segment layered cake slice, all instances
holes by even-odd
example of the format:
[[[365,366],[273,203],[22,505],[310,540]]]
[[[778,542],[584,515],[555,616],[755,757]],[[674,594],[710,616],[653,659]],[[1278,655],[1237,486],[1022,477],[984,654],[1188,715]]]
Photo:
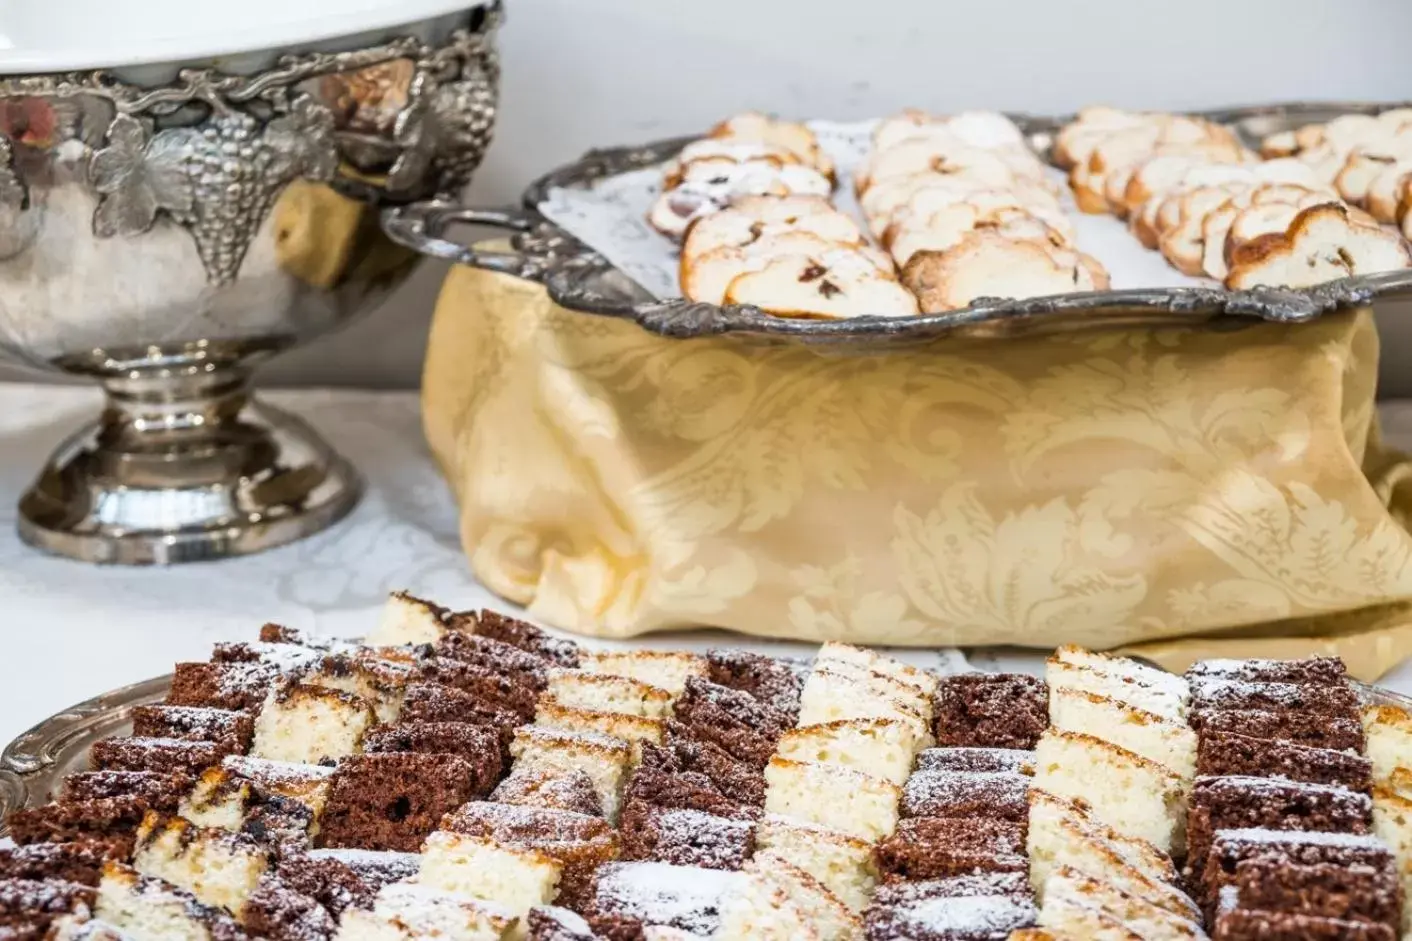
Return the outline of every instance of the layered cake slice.
[[[1380,923],[1396,929],[1401,923],[1402,903],[1397,875],[1389,869],[1377,869],[1366,865],[1300,864],[1272,858],[1241,861],[1236,865],[1233,878],[1225,886],[1218,901],[1218,913],[1242,909],[1292,913],[1347,920]]]
[[[1185,674],[1189,681],[1216,679],[1249,682],[1274,682],[1304,685],[1341,685],[1347,682],[1347,669],[1342,660],[1336,657],[1312,657],[1298,660],[1285,660],[1254,658],[1246,659],[1210,659],[1194,663]]]
[[[776,755],[789,760],[839,766],[866,773],[898,785],[906,782],[916,754],[923,742],[915,725],[888,719],[857,719],[837,721],[794,729],[783,734],[776,745]]]
[[[1133,669],[1122,669],[1109,663],[1111,657],[1094,662],[1082,657],[1079,663],[1054,656],[1046,662],[1045,678],[1051,690],[1067,689],[1104,697],[1171,721],[1185,722],[1190,693],[1180,678],[1132,664]]]
[[[854,668],[884,675],[893,680],[911,687],[919,694],[923,702],[929,702],[934,695],[939,681],[935,675],[896,659],[885,656],[871,649],[828,640],[821,646],[816,656],[816,667],[830,668],[836,664],[845,664]]]
[[[764,772],[767,784],[765,811],[826,827],[868,840],[876,840],[892,832],[897,823],[900,789],[891,782],[840,766],[794,761],[778,757],[770,760]]]
[[[921,941],[945,941],[965,939],[1006,938],[1013,932],[1033,926],[1038,916],[1024,875],[1007,873],[958,876],[946,879],[894,884],[881,887],[865,915],[865,935],[868,941],[892,941],[896,939],[917,939]]]
[[[1185,844],[1185,796],[1181,778],[1165,767],[1091,735],[1051,730],[1043,734],[1036,748],[1035,786],[1059,796],[1085,801],[1094,817],[1128,836],[1144,839],[1165,852],[1181,851]]]
[[[269,664],[253,661],[228,663],[182,662],[176,664],[170,689],[164,701],[166,705],[200,707],[255,713],[260,708],[271,686],[279,676],[278,670]]]
[[[500,746],[501,736],[499,730],[489,726],[458,722],[400,722],[374,728],[363,738],[364,753],[405,752],[454,755],[466,760],[474,768],[470,788],[472,795],[479,797],[489,793],[501,779],[504,768]]]
[[[835,830],[811,825],[775,815],[767,815],[756,828],[756,845],[758,850],[767,850],[813,877],[853,911],[861,911],[867,904],[880,877],[871,842]]]
[[[1352,718],[1329,716],[1311,713],[1232,709],[1193,709],[1189,717],[1190,725],[1199,733],[1234,733],[1261,739],[1277,739],[1311,747],[1363,753],[1365,748],[1365,738],[1362,723]]]
[[[1356,693],[1348,685],[1333,685],[1315,686],[1276,682],[1260,682],[1209,677],[1194,679],[1191,688],[1195,707],[1206,709],[1261,710],[1279,712],[1307,712],[1336,717],[1357,719],[1360,709]]]
[[[181,816],[201,826],[240,831],[255,808],[271,803],[275,797],[296,802],[307,808],[312,822],[316,822],[326,803],[334,768],[322,765],[286,762],[240,756],[226,756],[219,766],[207,769],[178,808]]]
[[[926,749],[918,753],[914,771],[1007,772],[1011,772],[1034,775],[1034,755],[1032,750],[968,747],[939,747]]]
[[[694,677],[687,680],[684,692],[674,705],[673,716],[682,733],[691,739],[713,743],[736,759],[755,767],[763,767],[774,752],[779,738],[790,726],[786,716],[749,694]]]
[[[773,881],[752,873],[747,875],[738,891],[729,894],[723,902],[719,927],[713,936],[722,941],[819,941],[820,936],[808,914],[792,901],[784,889],[777,886]]]
[[[539,727],[574,732],[586,732],[604,735],[630,742],[640,742],[645,741],[660,745],[665,735],[666,724],[663,720],[610,712],[602,712],[566,707],[552,701],[539,703],[536,711],[534,724]]]
[[[571,640],[555,637],[543,629],[522,620],[487,610],[481,610],[473,616],[464,613],[453,616],[453,620],[460,620],[477,635],[491,638],[510,645],[539,657],[548,663],[565,668],[574,668],[578,666],[582,651],[580,647]]]
[[[1147,712],[1106,696],[1070,688],[1051,688],[1049,701],[1050,721],[1055,730],[1088,734],[1105,740],[1162,766],[1188,782],[1195,776],[1197,760],[1197,735],[1189,725]]]
[[[624,651],[596,651],[582,653],[578,667],[586,673],[609,675],[630,678],[664,690],[674,696],[680,695],[690,677],[705,678],[710,671],[705,657],[684,652],[640,650]]]
[[[1046,689],[1043,680],[1023,674],[997,674],[967,673],[942,678],[935,692],[934,727],[936,743],[941,746],[951,746],[1029,750],[1034,748],[1041,734],[1049,723]]]
[[[616,821],[621,804],[622,790],[628,774],[632,750],[626,742],[609,736],[588,732],[575,733],[529,726],[517,729],[511,748],[516,771],[555,773],[583,772],[591,779],[608,821]]]
[[[93,911],[99,919],[114,926],[135,941],[242,941],[246,936],[234,918],[223,910],[202,903],[191,893],[161,879],[142,875],[130,867],[110,862],[105,867]]]
[[[561,706],[599,712],[621,713],[632,716],[660,719],[668,715],[673,697],[668,691],[632,678],[603,674],[589,674],[574,670],[554,670],[549,673],[544,696]]]
[[[254,729],[253,719],[248,713],[232,710],[150,704],[134,707],[131,714],[133,725],[132,736],[153,738],[178,738],[227,744],[233,754],[246,752],[251,745]]]
[[[182,772],[193,777],[209,766],[219,763],[224,756],[236,753],[237,749],[229,742],[213,742],[173,738],[115,737],[98,741],[90,748],[89,763],[94,770],[131,771],[163,773]]]
[[[1396,864],[1392,853],[1384,843],[1373,835],[1312,831],[1280,831],[1263,828],[1219,830],[1215,833],[1206,856],[1200,882],[1193,885],[1208,912],[1214,914],[1227,887],[1234,882],[1239,865],[1251,860],[1272,860],[1282,864],[1352,866],[1364,866],[1377,871],[1395,872]]]
[[[786,716],[791,726],[797,722],[805,673],[789,662],[741,650],[725,649],[714,649],[707,652],[708,671],[707,678],[713,683],[749,693]]]
[[[441,891],[492,902],[516,916],[524,914],[532,907],[552,903],[557,894],[563,864],[558,859],[534,849],[504,844],[490,838],[449,831],[436,831],[426,838],[417,879],[421,884]]]
[[[361,698],[342,691],[300,683],[281,683],[272,690],[256,718],[252,756],[272,760],[316,764],[329,759],[336,759],[359,752],[365,735],[378,721],[370,704]]]

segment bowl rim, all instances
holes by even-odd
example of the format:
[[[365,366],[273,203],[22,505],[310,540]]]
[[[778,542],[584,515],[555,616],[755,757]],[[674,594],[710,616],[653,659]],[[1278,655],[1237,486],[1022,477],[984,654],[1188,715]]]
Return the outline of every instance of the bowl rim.
[[[320,43],[399,27],[488,5],[491,0],[380,0],[373,4],[339,12],[326,11],[272,24],[253,24],[245,28],[152,38],[117,48],[99,48],[91,46],[51,47],[22,46],[0,47],[0,77],[28,74],[138,67],[210,60]]]

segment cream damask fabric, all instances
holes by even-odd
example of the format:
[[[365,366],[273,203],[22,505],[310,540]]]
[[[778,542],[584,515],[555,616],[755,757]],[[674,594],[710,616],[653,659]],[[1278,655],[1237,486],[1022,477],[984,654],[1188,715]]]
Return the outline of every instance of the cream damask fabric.
[[[1381,670],[1403,655],[1412,591],[1412,539],[1402,524],[1406,463],[1380,449],[1373,420],[1377,337],[1368,311],[1336,316],[1303,326],[1253,325],[1237,330],[1135,330],[965,343],[952,340],[864,354],[730,337],[684,341],[659,338],[628,322],[570,312],[550,302],[540,287],[505,276],[460,267],[450,273],[438,305],[424,377],[424,416],[429,442],[459,500],[462,539],[477,578],[547,623],[610,638],[702,624],[776,637],[907,645],[1127,646],[1174,666],[1210,651],[1304,649],[1315,635]]]

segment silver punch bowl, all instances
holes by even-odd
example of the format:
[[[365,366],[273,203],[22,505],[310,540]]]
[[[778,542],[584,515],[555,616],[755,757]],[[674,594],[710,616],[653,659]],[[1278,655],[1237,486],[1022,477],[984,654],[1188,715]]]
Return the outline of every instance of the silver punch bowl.
[[[462,0],[415,22],[275,51],[77,71],[0,75],[0,358],[96,380],[107,393],[102,415],[61,445],[20,500],[20,534],[27,543],[54,553],[91,562],[143,564],[218,558],[270,548],[316,532],[349,513],[361,493],[357,472],[300,420],[257,402],[251,391],[251,370],[266,358],[339,327],[370,307],[408,275],[417,258],[380,234],[379,208],[461,189],[483,157],[494,123],[499,79],[494,37],[502,10]]]

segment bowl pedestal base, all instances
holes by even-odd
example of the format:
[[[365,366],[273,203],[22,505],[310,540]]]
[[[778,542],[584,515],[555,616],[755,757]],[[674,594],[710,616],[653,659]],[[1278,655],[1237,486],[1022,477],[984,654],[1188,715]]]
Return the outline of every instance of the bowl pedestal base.
[[[297,417],[254,401],[245,369],[207,366],[102,377],[108,399],[101,417],[59,446],[19,504],[19,534],[26,543],[49,552],[87,562],[142,565],[211,560],[257,552],[297,540],[330,526],[351,511],[361,494],[361,481],[352,466]]]

